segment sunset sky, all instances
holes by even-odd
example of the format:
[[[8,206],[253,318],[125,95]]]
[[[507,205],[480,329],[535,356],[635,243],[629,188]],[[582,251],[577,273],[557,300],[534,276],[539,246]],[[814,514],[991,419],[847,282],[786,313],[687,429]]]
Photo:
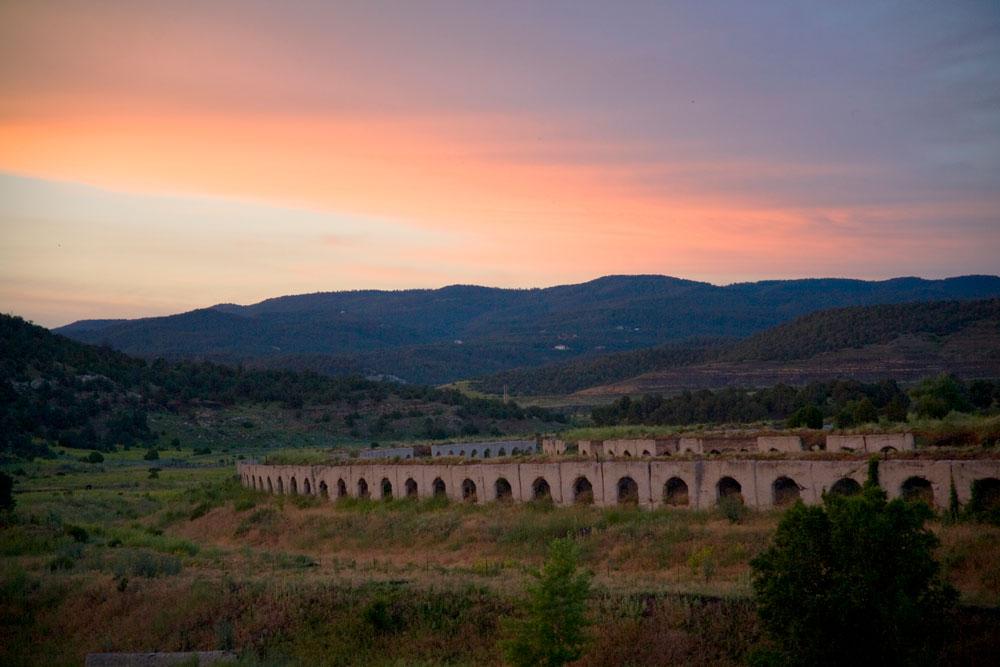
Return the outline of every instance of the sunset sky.
[[[316,2],[62,2],[0,1],[0,309],[52,326],[83,318],[166,314],[222,302],[250,303],[276,295],[339,289],[429,287],[458,283],[527,287],[577,282],[612,273],[659,273],[719,283],[772,278],[827,276],[870,278],[998,273],[1000,250],[1000,3],[986,2]]]

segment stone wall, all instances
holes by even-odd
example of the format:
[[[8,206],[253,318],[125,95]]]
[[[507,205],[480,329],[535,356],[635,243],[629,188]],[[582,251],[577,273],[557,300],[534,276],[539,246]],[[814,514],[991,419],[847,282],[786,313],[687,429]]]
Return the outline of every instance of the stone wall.
[[[414,456],[414,451],[412,447],[396,447],[392,448],[381,448],[361,450],[358,456],[362,459],[391,459],[395,458],[406,459],[412,459]]]
[[[413,496],[426,499],[440,493],[455,501],[486,502],[506,499],[518,503],[549,496],[558,506],[586,500],[603,507],[631,501],[643,507],[674,506],[704,508],[712,507],[723,494],[738,494],[748,506],[766,508],[800,498],[807,503],[819,503],[824,492],[860,485],[865,479],[868,459],[860,458],[841,460],[729,460],[725,459],[588,461],[582,460],[536,463],[502,461],[474,464],[398,463],[307,466],[287,466],[239,463],[237,467],[243,485],[274,493],[319,495],[333,500],[342,495],[374,498]],[[880,481],[891,499],[901,495],[923,495],[939,508],[947,505],[952,479],[961,503],[968,502],[975,479],[1000,478],[1000,460],[886,460],[880,463]]]
[[[441,444],[431,446],[431,457],[437,457],[444,456],[470,458],[490,458],[526,454],[538,453],[538,446],[536,442],[531,440],[518,440],[516,441],[474,442]]]

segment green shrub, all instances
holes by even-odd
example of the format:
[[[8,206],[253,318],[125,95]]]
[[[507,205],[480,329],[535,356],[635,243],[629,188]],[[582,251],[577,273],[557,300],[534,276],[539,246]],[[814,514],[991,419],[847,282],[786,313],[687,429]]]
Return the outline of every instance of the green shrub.
[[[160,456],[158,450],[154,447],[150,447],[144,454],[143,458],[148,461],[155,460],[159,460]]]
[[[524,667],[540,665],[557,666],[579,659],[583,654],[587,639],[586,628],[589,623],[586,617],[586,606],[590,591],[590,574],[578,570],[579,547],[572,539],[556,539],[551,543],[547,560],[538,572],[532,573],[535,581],[528,585],[528,597],[522,617],[505,621],[504,629],[507,636],[502,643],[503,654],[510,664]]]
[[[861,494],[850,496],[826,495],[822,506],[808,506],[798,503],[785,513],[768,549],[751,562],[753,587],[761,623],[782,656],[781,664],[935,664],[937,644],[947,636],[950,613],[958,594],[942,580],[932,554],[939,541],[924,525],[933,512],[924,504],[895,500],[887,503],[885,493],[869,479]]]
[[[735,524],[742,522],[749,512],[748,509],[740,498],[734,495],[728,495],[719,499],[718,504],[718,510],[730,523]]]
[[[145,549],[122,549],[116,551],[111,566],[112,571],[117,578],[122,578],[128,576],[150,578],[155,578],[179,574],[182,568],[181,560],[173,555],[161,554]]]
[[[100,452],[96,451],[92,451],[90,454],[82,459],[85,462],[93,464],[98,464],[104,462],[105,460],[104,456]]]
[[[83,527],[69,524],[64,526],[64,532],[72,538],[76,543],[85,543],[89,541],[89,533]]]

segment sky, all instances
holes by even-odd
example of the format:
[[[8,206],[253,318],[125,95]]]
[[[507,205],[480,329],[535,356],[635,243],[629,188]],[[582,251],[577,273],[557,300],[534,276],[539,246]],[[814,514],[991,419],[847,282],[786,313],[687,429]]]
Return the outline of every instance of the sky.
[[[338,289],[435,287],[457,283],[528,287],[578,282],[609,274],[657,273],[722,284],[759,279],[836,276],[878,279],[911,274],[930,278],[998,271],[1000,251],[1000,5],[996,2],[804,2],[560,2],[279,2],[74,2],[0,1],[0,309],[52,327],[79,319],[167,314],[225,302],[252,303],[271,296]]]

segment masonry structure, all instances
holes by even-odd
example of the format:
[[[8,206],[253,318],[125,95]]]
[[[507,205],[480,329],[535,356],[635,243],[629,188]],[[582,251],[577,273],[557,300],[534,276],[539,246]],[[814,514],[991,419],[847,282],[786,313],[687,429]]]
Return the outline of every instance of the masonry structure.
[[[377,499],[444,496],[452,500],[479,503],[498,501],[522,502],[549,499],[558,506],[589,502],[599,506],[634,504],[647,508],[664,506],[708,508],[729,495],[754,508],[769,508],[801,500],[807,504],[821,503],[823,493],[855,493],[866,479],[867,459],[859,456],[848,459],[828,460],[807,457],[786,459],[747,459],[705,458],[588,460],[584,458],[539,462],[510,459],[476,463],[411,462],[305,466],[269,465],[241,462],[236,466],[243,485],[270,493],[315,495],[332,500],[345,496]],[[1000,487],[1000,459],[939,460],[889,458],[880,463],[880,481],[888,496],[922,499],[939,508],[947,505],[952,482],[961,504],[969,502],[973,482],[980,481],[990,488]]]

